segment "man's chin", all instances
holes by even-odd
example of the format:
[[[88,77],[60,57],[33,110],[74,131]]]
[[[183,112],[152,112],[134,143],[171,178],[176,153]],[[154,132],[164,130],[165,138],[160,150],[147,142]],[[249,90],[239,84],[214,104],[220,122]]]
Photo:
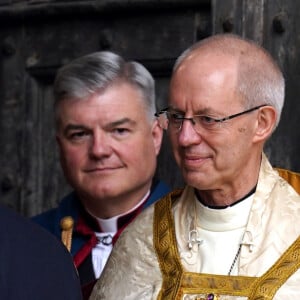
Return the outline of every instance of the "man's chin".
[[[99,200],[104,199],[108,199],[116,197],[117,193],[116,193],[115,189],[109,188],[102,188],[104,189],[95,188],[90,191],[89,195],[96,200],[99,199]]]
[[[85,184],[81,187],[77,188],[77,191],[81,191],[79,193],[86,198],[92,199],[99,200],[107,198],[112,198],[117,194],[116,191],[117,189],[112,184],[105,186],[99,186],[99,184],[92,184],[94,185],[89,184]]]
[[[208,189],[212,184],[210,177],[207,173],[205,173],[197,171],[184,171],[183,174],[184,181],[189,185],[198,189]]]

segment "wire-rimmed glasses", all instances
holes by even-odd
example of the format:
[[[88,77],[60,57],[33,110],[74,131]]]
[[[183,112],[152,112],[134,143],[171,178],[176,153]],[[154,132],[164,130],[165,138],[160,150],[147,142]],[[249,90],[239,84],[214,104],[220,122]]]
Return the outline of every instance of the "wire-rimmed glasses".
[[[174,132],[178,132],[181,130],[183,122],[186,120],[191,122],[196,132],[200,132],[202,128],[203,129],[210,130],[212,131],[220,127],[221,124],[226,121],[240,116],[249,113],[262,107],[267,106],[267,104],[263,104],[238,113],[221,118],[217,119],[206,115],[195,115],[191,117],[187,117],[181,112],[179,112],[169,107],[161,110],[154,114],[158,119],[160,125],[163,129],[167,130],[168,129],[176,131]]]

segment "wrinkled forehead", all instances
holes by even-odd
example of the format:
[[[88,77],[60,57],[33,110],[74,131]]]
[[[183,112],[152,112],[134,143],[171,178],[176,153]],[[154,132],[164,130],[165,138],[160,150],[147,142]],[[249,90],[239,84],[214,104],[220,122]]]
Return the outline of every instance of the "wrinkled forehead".
[[[188,92],[192,90],[215,88],[220,88],[222,87],[235,89],[237,84],[238,70],[238,60],[237,58],[219,53],[203,53],[191,53],[178,67],[173,73],[170,84],[170,95],[174,96],[173,93],[179,90]]]
[[[190,55],[180,64],[173,74],[170,85],[169,94],[169,106],[179,110],[192,113],[215,112],[220,114],[226,108],[234,106],[238,109],[241,105],[240,97],[237,91],[238,61],[236,58],[220,53],[198,52]]]
[[[240,60],[239,55],[235,55],[218,50],[212,50],[204,49],[200,48],[191,52],[188,56],[184,58],[174,71],[172,77],[176,77],[182,75],[193,73],[194,76],[206,74],[209,74],[213,72],[218,72],[229,69],[233,71],[232,75],[233,74],[238,72],[238,68]]]

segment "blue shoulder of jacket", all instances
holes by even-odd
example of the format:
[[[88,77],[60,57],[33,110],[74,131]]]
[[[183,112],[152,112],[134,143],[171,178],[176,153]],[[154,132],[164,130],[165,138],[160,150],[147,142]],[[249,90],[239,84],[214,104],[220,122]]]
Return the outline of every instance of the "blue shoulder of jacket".
[[[58,207],[49,210],[38,215],[32,217],[31,220],[36,223],[43,227],[58,237],[60,237],[61,231],[60,225],[61,219],[67,216],[71,216],[74,220],[78,220],[79,208],[79,201],[74,192],[72,192],[63,198]]]
[[[161,198],[163,197],[171,191],[171,189],[167,184],[162,181],[157,181],[151,190],[151,193],[148,199],[144,205],[144,209],[151,205]]]

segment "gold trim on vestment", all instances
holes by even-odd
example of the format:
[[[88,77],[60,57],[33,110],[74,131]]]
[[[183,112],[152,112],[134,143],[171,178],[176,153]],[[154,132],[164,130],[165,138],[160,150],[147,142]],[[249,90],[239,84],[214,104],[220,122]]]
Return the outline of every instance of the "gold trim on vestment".
[[[170,226],[170,220],[174,218],[172,218],[172,209],[171,211],[172,201],[165,200],[156,202],[154,215],[153,230],[154,248],[156,249],[160,267],[164,279],[162,284],[162,288],[158,296],[157,300],[163,300],[174,299],[176,293],[180,286],[183,270],[180,262],[177,248],[176,235],[174,231],[174,226]],[[175,197],[179,196],[183,190],[173,191],[172,194]]]
[[[172,208],[172,204],[181,196],[183,190],[176,190],[155,203],[153,229],[154,247],[158,258],[163,280],[161,290],[157,299],[160,300],[182,300],[184,295],[195,295],[195,299],[201,299],[197,295],[209,294],[238,296],[245,297],[250,300],[268,300],[272,299],[277,291],[293,273],[300,268],[300,237],[295,241],[266,273],[260,277],[236,276],[204,274],[185,272],[182,266],[178,252]]]
[[[283,178],[295,189],[298,194],[300,194],[300,173],[298,173],[285,169],[279,168],[275,168],[275,170],[277,170],[279,175]]]

